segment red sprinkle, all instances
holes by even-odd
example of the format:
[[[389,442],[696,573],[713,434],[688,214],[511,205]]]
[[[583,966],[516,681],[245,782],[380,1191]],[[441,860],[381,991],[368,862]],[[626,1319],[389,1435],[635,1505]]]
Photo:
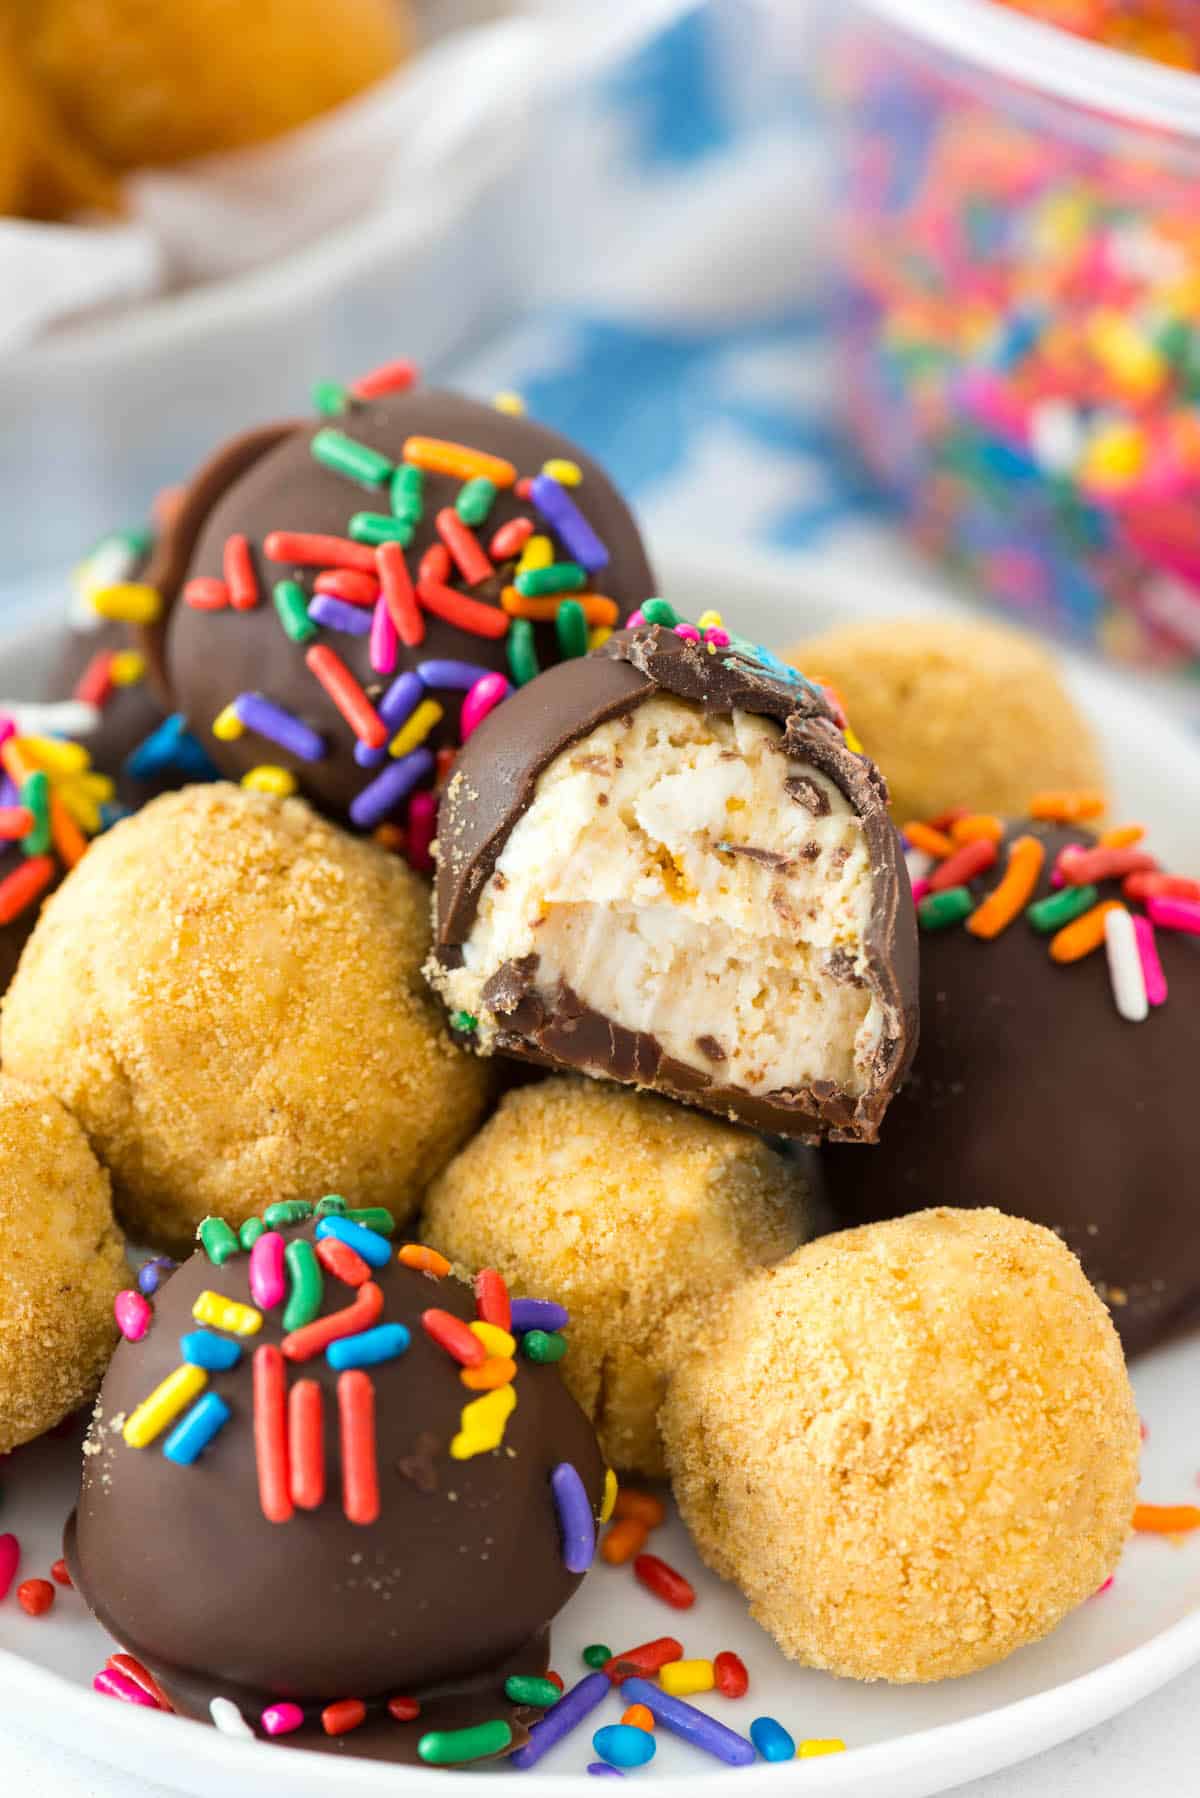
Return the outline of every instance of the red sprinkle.
[[[438,511],[435,521],[437,531],[467,584],[473,586],[488,580],[495,572],[493,565],[479,543],[473,531],[461,520],[452,506]]]
[[[733,1699],[741,1698],[748,1691],[749,1679],[748,1672],[741,1658],[733,1651],[721,1651],[713,1659],[714,1687],[725,1697]]]
[[[499,1272],[489,1268],[480,1271],[475,1277],[474,1289],[479,1319],[507,1331],[511,1331],[511,1300],[505,1280]]]
[[[195,576],[184,584],[182,595],[185,604],[195,610],[212,611],[226,609],[230,603],[229,590],[224,580],[215,577]]]
[[[613,1656],[600,1668],[615,1686],[632,1677],[652,1677],[669,1662],[683,1658],[683,1646],[676,1638],[665,1637],[655,1639]]]
[[[518,557],[534,531],[533,521],[524,517],[518,517],[501,526],[494,534],[489,545],[489,553],[495,560],[502,561]]]
[[[397,359],[379,366],[353,381],[349,390],[354,397],[360,399],[373,399],[388,394],[402,393],[409,390],[419,378],[419,369],[410,359]]]
[[[28,835],[35,827],[34,815],[30,809],[20,805],[8,807],[0,807],[0,841],[13,841]]]
[[[286,1377],[285,1365],[280,1349],[274,1345],[265,1344],[256,1349],[253,1360],[254,1436],[260,1503],[264,1516],[273,1523],[288,1522],[293,1515],[288,1466],[288,1430],[285,1387]]]
[[[672,1607],[681,1610],[690,1609],[695,1602],[695,1591],[689,1581],[657,1556],[650,1554],[641,1554],[636,1557],[633,1564],[635,1576],[644,1587]]]
[[[420,1716],[420,1705],[417,1700],[402,1696],[395,1696],[388,1701],[387,1708],[392,1717],[398,1722],[411,1722]]]
[[[322,1504],[325,1494],[323,1403],[322,1389],[315,1380],[306,1378],[297,1381],[288,1394],[288,1436],[289,1490],[292,1503],[302,1509],[315,1510]]]
[[[330,1736],[339,1736],[350,1732],[360,1726],[366,1717],[366,1705],[359,1699],[347,1699],[327,1705],[320,1714],[323,1731]]]
[[[50,886],[56,875],[56,864],[49,855],[32,856],[0,882],[0,925],[6,925],[20,915]]]
[[[102,707],[113,691],[112,666],[115,651],[103,651],[94,656],[81,674],[73,691],[73,697],[78,701]]]
[[[370,546],[357,543],[350,539],[329,534],[281,531],[268,533],[264,541],[264,552],[270,560],[295,566],[342,567],[373,575],[376,571],[375,552]]]
[[[1200,901],[1200,881],[1184,877],[1142,872],[1129,875],[1123,882],[1123,896],[1136,901],[1144,901],[1151,897],[1173,897]]]
[[[360,1368],[341,1373],[337,1383],[340,1425],[344,1512],[349,1522],[367,1526],[378,1520],[380,1509],[375,1430],[375,1387],[370,1375]]]
[[[417,590],[419,600],[426,610],[445,621],[474,635],[496,640],[506,635],[510,622],[508,614],[498,607],[489,605],[459,593],[441,581],[419,580]]]
[[[1085,885],[1138,873],[1156,873],[1160,865],[1155,858],[1144,851],[1135,848],[1115,849],[1067,849],[1059,857],[1058,868],[1068,885]]]
[[[130,1654],[119,1652],[109,1656],[106,1666],[129,1679],[157,1703],[162,1710],[173,1713],[174,1706],[158,1683],[140,1661]]]
[[[964,885],[994,865],[998,858],[997,844],[992,840],[981,838],[967,843],[939,864],[928,876],[928,890],[938,892],[960,885]]]
[[[50,1570],[52,1578],[56,1584],[66,1587],[72,1587],[73,1583],[65,1559],[61,1558],[53,1563]]]
[[[322,686],[356,736],[369,748],[382,748],[388,739],[388,731],[359,682],[338,655],[326,645],[317,644],[310,647],[305,654],[306,665]]]
[[[564,1689],[564,1683],[560,1675],[552,1669],[548,1669],[544,1677],[559,1690],[560,1694]]]
[[[315,1243],[316,1258],[324,1270],[335,1278],[354,1288],[362,1287],[371,1277],[371,1270],[367,1262],[348,1244],[330,1236]]]
[[[294,1362],[303,1362],[324,1351],[333,1340],[371,1328],[383,1312],[383,1293],[375,1281],[368,1281],[357,1291],[354,1301],[350,1306],[316,1319],[284,1337],[281,1346],[283,1356]]]
[[[241,611],[252,609],[258,604],[259,594],[257,581],[247,539],[243,533],[233,533],[226,540],[223,552],[223,571],[232,607]]]
[[[449,552],[445,545],[439,541],[432,544],[426,551],[418,563],[418,585],[428,581],[448,583],[452,573],[452,566]]]
[[[351,569],[326,569],[316,575],[313,591],[342,599],[346,603],[372,607],[379,596],[380,584],[376,577]]]
[[[16,1596],[21,1608],[29,1615],[34,1617],[42,1615],[52,1607],[56,1594],[54,1585],[44,1579],[36,1578],[22,1582],[17,1588]]]
[[[403,546],[397,542],[382,544],[376,551],[380,580],[387,610],[401,642],[408,647],[418,646],[424,641],[425,627],[408,569]]]
[[[532,477],[522,477],[515,484],[514,491],[517,497],[528,503],[532,500]]]
[[[467,1367],[478,1367],[488,1358],[485,1346],[463,1321],[444,1309],[430,1308],[422,1313],[422,1324],[427,1334],[444,1349],[461,1365]]]

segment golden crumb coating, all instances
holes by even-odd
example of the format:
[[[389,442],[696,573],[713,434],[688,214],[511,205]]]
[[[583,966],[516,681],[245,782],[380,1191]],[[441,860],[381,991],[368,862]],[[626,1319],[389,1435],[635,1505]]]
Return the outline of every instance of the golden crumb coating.
[[[1104,767],[1093,732],[1066,691],[1051,655],[1028,635],[985,620],[923,615],[858,621],[796,644],[784,652],[786,659],[815,678],[830,681],[843,699],[852,727],[887,779],[896,820],[929,819],[958,806],[1005,816],[1025,814],[1032,795],[1040,790],[1104,787]]]
[[[430,935],[427,888],[400,860],[318,818],[306,804],[216,784],[163,796],[98,839],[44,909],[3,1005],[3,1060],[8,1071],[52,1090],[73,1111],[113,1178],[118,1211],[132,1235],[166,1249],[186,1252],[201,1218],[214,1213],[236,1225],[271,1200],[340,1192],[359,1205],[386,1205],[402,1219],[415,1209],[422,1187],[472,1131],[487,1097],[487,1065],[454,1047],[419,973]]]
[[[678,1504],[706,1562],[742,1587],[754,1615],[791,1659],[845,1676],[906,1683],[970,1674],[1046,1634],[1113,1572],[1130,1527],[1138,1475],[1139,1427],[1118,1337],[1074,1255],[1048,1230],[991,1210],[937,1209],[817,1240],[774,1268],[757,1273],[725,1302],[696,1352],[676,1367],[660,1420]]]
[[[570,1310],[569,1349],[562,1366],[568,1386],[596,1429],[609,1464],[621,1471],[657,1476],[665,1470],[656,1417],[672,1357],[706,1326],[713,1300],[747,1273],[787,1254],[803,1239],[808,1188],[798,1163],[782,1158],[751,1133],[650,1096],[576,1077],[558,1077],[508,1093],[496,1114],[441,1175],[429,1192],[423,1223],[424,1237],[471,1271],[495,1266],[517,1296],[552,1297]]]
[[[117,1340],[112,1301],[129,1277],[122,1240],[113,1220],[109,1179],[92,1154],[81,1128],[54,1097],[0,1074],[0,1454],[48,1430],[95,1394]]]

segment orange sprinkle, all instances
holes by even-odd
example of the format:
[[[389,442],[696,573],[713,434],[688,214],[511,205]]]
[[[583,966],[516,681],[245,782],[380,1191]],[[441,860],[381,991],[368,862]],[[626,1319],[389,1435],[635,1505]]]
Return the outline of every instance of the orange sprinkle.
[[[608,1564],[617,1566],[626,1564],[643,1549],[648,1535],[648,1526],[640,1518],[626,1517],[612,1523],[601,1545],[601,1556]]]
[[[404,461],[428,471],[465,481],[477,478],[487,478],[500,488],[513,487],[517,477],[516,467],[507,460],[481,452],[460,443],[413,435],[405,441],[402,454]]]
[[[1105,922],[1108,912],[1122,908],[1119,901],[1111,900],[1096,905],[1056,933],[1050,944],[1050,958],[1061,964],[1069,964],[1085,957],[1100,947],[1105,941]]]
[[[595,593],[568,593],[538,597],[525,596],[512,586],[502,589],[501,605],[508,616],[542,623],[554,621],[560,604],[567,599],[573,600],[582,606],[588,626],[615,626],[619,617],[618,606],[609,598]]]
[[[950,834],[955,844],[962,845],[979,840],[999,842],[1004,835],[1004,826],[1001,819],[993,815],[969,813],[951,823]]]
[[[515,1379],[517,1370],[515,1361],[508,1357],[490,1357],[479,1366],[463,1368],[460,1373],[461,1382],[469,1389],[475,1391],[492,1391],[509,1384]]]
[[[1107,830],[1100,834],[1098,841],[1100,847],[1117,849],[1131,847],[1142,841],[1146,835],[1145,827],[1140,825],[1128,825]]]
[[[1047,791],[1036,794],[1029,805],[1031,818],[1047,821],[1070,823],[1082,821],[1099,815],[1105,810],[1106,798],[1101,791],[1093,789],[1064,791]]]
[[[406,1266],[441,1278],[451,1271],[452,1263],[436,1250],[422,1244],[414,1243],[406,1243],[398,1250],[398,1260]]]
[[[1004,877],[966,921],[967,930],[981,939],[990,940],[1000,934],[1027,905],[1035,889],[1045,856],[1044,846],[1036,837],[1022,836],[1011,843]]]
[[[9,737],[0,747],[0,764],[13,782],[19,786],[36,768],[36,763],[26,756],[15,737]]]
[[[88,845],[86,837],[71,815],[59,794],[52,788],[49,795],[49,806],[51,833],[55,848],[68,869],[75,867],[86,852]]]
[[[652,1712],[643,1704],[635,1703],[624,1712],[621,1719],[622,1724],[652,1733],[654,1729],[654,1720]]]
[[[950,837],[929,825],[916,821],[910,821],[902,827],[903,834],[913,847],[931,855],[940,860],[948,858],[954,848],[954,844]]]
[[[633,1488],[621,1486],[614,1506],[613,1515],[618,1519],[637,1519],[649,1530],[659,1527],[665,1520],[666,1513],[663,1501],[654,1494]]]
[[[1169,1505],[1137,1504],[1133,1516],[1133,1530],[1144,1533],[1173,1534],[1187,1533],[1200,1527],[1200,1507],[1192,1505]]]
[[[406,834],[403,828],[393,823],[385,822],[375,828],[372,834],[373,840],[382,847],[392,853],[402,854],[406,846]]]

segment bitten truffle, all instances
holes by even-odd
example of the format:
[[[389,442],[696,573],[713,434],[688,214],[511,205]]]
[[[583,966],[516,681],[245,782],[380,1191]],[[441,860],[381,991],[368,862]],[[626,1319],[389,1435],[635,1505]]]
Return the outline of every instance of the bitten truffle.
[[[117,1338],[112,1304],[127,1275],[122,1240],[113,1220],[108,1176],[97,1163],[80,1128],[55,1099],[6,1075],[0,1075],[0,1455],[50,1428],[94,1395]]]
[[[337,831],[297,799],[281,800],[219,784],[164,796],[99,838],[45,908],[4,1003],[3,1046],[6,1068],[53,1091],[70,1107],[113,1177],[118,1212],[137,1238],[178,1253],[210,1211],[237,1225],[268,1199],[346,1185],[366,1204],[389,1204],[401,1218],[414,1210],[422,1187],[472,1130],[486,1100],[487,1070],[452,1044],[418,973],[430,937],[424,885],[395,857]]]
[[[459,1036],[477,1049],[650,1088],[766,1131],[806,1139],[872,1140],[916,1040],[916,941],[909,885],[877,771],[848,747],[824,692],[753,646],[715,626],[702,642],[655,622],[619,633],[588,658],[551,670],[487,720],[466,745],[440,810],[435,945],[427,970]]]
[[[151,1672],[179,1713],[206,1721],[235,1704],[245,1725],[286,1744],[335,1753],[439,1764],[494,1757],[521,1745],[543,1706],[551,1621],[587,1571],[611,1482],[592,1431],[553,1367],[523,1353],[497,1318],[495,1281],[480,1301],[431,1251],[388,1245],[386,1217],[327,1198],[309,1221],[286,1221],[312,1205],[270,1207],[250,1250],[206,1224],[202,1248],[159,1289],[148,1334],[120,1345],[100,1395],[85,1447],[81,1495],[65,1541],[72,1577],[97,1619]],[[328,1707],[361,1708],[346,1734],[329,1733]]]
[[[562,1365],[566,1383],[596,1427],[608,1461],[619,1471],[658,1476],[665,1471],[656,1417],[673,1356],[706,1331],[712,1301],[751,1270],[779,1259],[804,1240],[809,1186],[802,1166],[741,1129],[608,1084],[559,1077],[509,1093],[494,1116],[432,1185],[424,1218],[424,1233],[466,1268],[497,1267],[520,1296],[557,1297],[571,1313],[570,1351]]]
[[[1138,1475],[1139,1425],[1118,1338],[1076,1260],[1050,1231],[989,1211],[940,1210],[816,1240],[773,1269],[757,1273],[724,1303],[692,1358],[678,1365],[661,1418],[677,1502],[703,1556],[716,1572],[739,1583],[755,1616],[791,1659],[844,1676],[900,1682],[930,1681],[978,1671],[1048,1633],[1112,1573],[1130,1528]]]

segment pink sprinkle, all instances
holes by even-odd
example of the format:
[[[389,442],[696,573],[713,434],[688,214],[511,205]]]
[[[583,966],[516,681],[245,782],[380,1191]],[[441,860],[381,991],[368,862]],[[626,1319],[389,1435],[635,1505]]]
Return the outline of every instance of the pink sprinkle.
[[[626,621],[626,629],[632,629],[641,628],[646,623],[643,612],[639,608],[629,615]]]
[[[730,639],[728,631],[721,627],[711,627],[704,632],[704,642],[718,648],[729,647]]]
[[[382,596],[375,603],[370,634],[369,651],[371,666],[376,673],[387,675],[395,670],[398,650],[398,638],[395,626],[385,600]]]
[[[107,1668],[95,1675],[92,1684],[96,1692],[124,1702],[156,1710],[160,1708],[151,1696],[126,1676],[112,1669]]]
[[[1149,1437],[1149,1430],[1147,1425],[1144,1420],[1139,1417],[1139,1424],[1140,1440],[1144,1443]]]
[[[9,715],[0,715],[0,746],[16,735],[16,725],[14,719]]]
[[[407,861],[416,872],[431,873],[433,865],[430,849],[436,830],[437,798],[433,792],[426,790],[414,794],[409,802],[405,850]]]
[[[460,715],[460,739],[464,742],[483,720],[511,691],[510,683],[501,673],[490,673],[479,678],[468,691],[463,702]]]
[[[1107,1592],[1113,1586],[1115,1575],[1109,1575],[1097,1590],[1093,1596],[1098,1597]]]
[[[1154,926],[1148,917],[1133,914],[1133,925],[1137,948],[1142,968],[1147,998],[1151,1006],[1158,1006],[1165,1002],[1168,995],[1168,987],[1159,956]]]
[[[6,1597],[18,1570],[20,1559],[20,1545],[17,1537],[11,1533],[0,1534],[0,1601]]]
[[[929,879],[923,878],[913,883],[912,892],[914,904],[919,904],[921,900],[925,898],[931,890],[931,883]]]
[[[114,1301],[114,1313],[119,1330],[124,1338],[133,1342],[141,1341],[149,1329],[153,1316],[153,1311],[146,1298],[139,1292],[133,1289],[124,1289],[117,1294]]]
[[[263,1310],[272,1309],[284,1300],[286,1287],[285,1283],[284,1240],[279,1232],[269,1231],[258,1237],[251,1248],[248,1279],[251,1293],[256,1305]]]
[[[675,628],[675,634],[684,641],[698,644],[701,640],[700,631],[693,625],[685,622],[678,624]]]
[[[262,1711],[260,1719],[261,1726],[268,1735],[275,1736],[294,1732],[301,1727],[304,1721],[304,1711],[297,1705],[286,1700],[269,1706]]]
[[[1146,909],[1153,923],[1167,929],[1176,930],[1187,934],[1200,935],[1200,902],[1162,896],[1151,896],[1146,903]]]

